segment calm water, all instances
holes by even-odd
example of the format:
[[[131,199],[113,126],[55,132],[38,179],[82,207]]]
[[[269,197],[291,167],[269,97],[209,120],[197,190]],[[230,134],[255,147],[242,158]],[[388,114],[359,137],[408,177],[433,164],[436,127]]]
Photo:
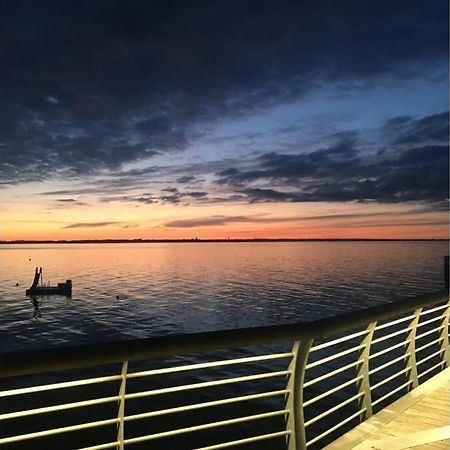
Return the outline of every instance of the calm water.
[[[278,243],[128,244],[0,246],[0,253],[0,351],[7,351],[88,342],[135,338],[166,334],[285,323],[306,320],[331,315],[337,312],[390,301],[396,298],[440,289],[443,285],[443,256],[448,253],[448,244],[444,242],[325,243]],[[25,295],[25,289],[31,284],[35,266],[43,266],[45,280],[53,284],[71,277],[74,286],[72,299],[55,296],[40,299],[35,305]]]

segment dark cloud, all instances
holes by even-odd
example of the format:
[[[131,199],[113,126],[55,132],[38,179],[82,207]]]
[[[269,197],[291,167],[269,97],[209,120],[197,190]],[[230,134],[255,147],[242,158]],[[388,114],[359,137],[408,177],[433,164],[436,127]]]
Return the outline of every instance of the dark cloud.
[[[373,155],[365,150],[365,144],[358,141],[358,133],[341,133],[335,136],[337,140],[333,145],[307,153],[296,153],[288,154],[272,152],[261,155],[254,160],[254,167],[245,171],[233,167],[216,172],[217,184],[229,186],[239,193],[246,195],[250,202],[286,201],[291,202],[334,201],[367,201],[390,202],[419,201],[441,204],[448,196],[449,175],[448,170],[449,159],[448,136],[448,112],[422,118],[400,117],[392,118],[378,131],[381,135],[381,140],[387,143]],[[279,189],[255,186],[257,182],[281,187]]]
[[[448,142],[449,134],[449,111],[432,115],[418,119],[411,117],[399,117],[388,120],[383,130],[392,144],[420,144],[424,142],[437,143]]]
[[[196,177],[191,175],[186,175],[188,176],[183,176],[177,179],[176,181],[181,184],[190,183],[196,180]]]
[[[218,180],[218,184],[230,184],[239,185],[260,179],[294,181],[298,180],[301,177],[306,177],[317,176],[322,177],[331,175],[339,172],[342,174],[349,171],[354,171],[359,164],[357,151],[355,147],[357,139],[357,133],[346,133],[337,137],[337,142],[329,147],[320,149],[309,153],[287,154],[282,154],[274,152],[267,153],[258,157],[258,166],[255,170],[240,171],[234,167],[217,172]]]
[[[166,227],[179,228],[188,228],[206,226],[216,226],[239,222],[247,222],[251,220],[245,216],[229,216],[217,215],[214,216],[203,218],[187,219],[171,221],[164,224]]]
[[[98,222],[78,223],[73,223],[68,225],[62,228],[90,228],[103,227],[111,225],[116,225],[120,224],[120,222],[112,221],[108,222]]]
[[[48,207],[47,209],[64,209],[67,205],[74,206],[84,206],[88,205],[84,202],[71,198],[63,198],[61,199],[54,199],[57,203],[57,205]]]
[[[252,188],[248,188],[240,191],[239,192],[246,195],[250,202],[250,203],[257,202],[286,202],[305,201],[301,194],[282,192],[272,189]]]
[[[372,219],[380,217],[386,217],[387,212],[363,212],[340,214],[306,216],[268,217],[265,215],[241,215],[237,216],[217,215],[186,219],[176,220],[165,223],[164,226],[172,228],[189,228],[227,225],[231,223],[282,223],[291,222],[300,223],[304,221],[313,221],[332,222],[334,227],[338,220],[349,226],[353,226],[358,223],[358,226],[365,226],[365,222],[355,222],[362,219],[371,219],[368,225],[376,223]],[[420,212],[430,212],[430,209],[422,210],[417,208],[406,211],[400,211],[395,214],[397,222],[399,216],[411,216]],[[424,218],[421,222],[417,222],[417,224],[429,223],[428,219]],[[400,223],[405,224],[410,223],[410,219],[406,218]],[[441,219],[437,224],[443,224]]]
[[[207,196],[207,192],[199,191],[193,191],[189,192],[186,192],[184,195],[198,199],[204,198]]]
[[[1,57],[0,150],[1,156],[0,179],[2,184],[46,180],[49,176],[71,178],[120,169],[124,164],[186,149],[204,131],[204,124],[220,119],[266,111],[269,107],[299,99],[324,85],[354,88],[383,78],[400,79],[425,76],[438,67],[446,67],[448,54],[447,33],[448,4],[443,0],[435,0],[431,6],[420,1],[349,1],[344,6],[339,2],[247,2],[169,1],[165,2],[88,0],[2,1],[0,19]],[[266,170],[286,170],[281,162],[268,161]],[[314,161],[294,161],[298,169],[309,173],[307,163],[314,165]],[[405,139],[414,140],[416,135],[410,133]]]

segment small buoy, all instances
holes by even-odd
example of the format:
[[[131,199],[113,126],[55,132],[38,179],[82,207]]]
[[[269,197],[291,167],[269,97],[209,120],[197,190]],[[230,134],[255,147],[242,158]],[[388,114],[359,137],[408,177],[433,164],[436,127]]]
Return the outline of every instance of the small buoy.
[[[119,295],[116,295],[116,299],[119,299],[120,298]]]
[[[29,258],[29,261],[31,261],[31,258]]]
[[[19,283],[16,283],[16,287],[19,286]]]

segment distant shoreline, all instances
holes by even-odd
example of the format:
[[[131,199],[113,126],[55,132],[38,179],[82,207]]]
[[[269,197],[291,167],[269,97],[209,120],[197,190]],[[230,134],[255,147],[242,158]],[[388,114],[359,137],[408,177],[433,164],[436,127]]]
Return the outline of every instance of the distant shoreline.
[[[21,240],[5,241],[1,240],[0,244],[12,244],[16,245],[25,244],[114,244],[125,243],[129,244],[150,243],[220,243],[224,242],[229,243],[252,242],[256,243],[261,242],[420,242],[424,241],[431,242],[449,242],[449,238],[423,238],[407,239],[363,238],[314,238],[310,239],[304,238],[264,238],[242,239],[205,239],[194,238],[190,239],[111,239],[91,240],[87,239],[79,240]]]

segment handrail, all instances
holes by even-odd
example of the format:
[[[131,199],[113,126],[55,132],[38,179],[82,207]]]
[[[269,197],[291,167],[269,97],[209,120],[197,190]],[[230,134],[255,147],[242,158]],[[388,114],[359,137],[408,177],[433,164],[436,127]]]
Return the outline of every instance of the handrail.
[[[113,448],[123,450],[130,444],[158,439],[163,447],[165,439],[189,433],[197,434],[196,441],[206,449],[217,449],[245,443],[284,437],[287,450],[308,450],[309,446],[330,442],[349,428],[356,419],[361,423],[404,392],[416,387],[435,371],[449,366],[448,322],[450,307],[448,291],[440,291],[319,320],[286,325],[228,330],[96,344],[54,350],[7,353],[0,356],[0,377],[46,372],[40,385],[29,386],[29,380],[12,380],[12,388],[0,392],[0,397],[8,397],[0,421],[10,423],[12,433],[22,418],[44,415],[42,430],[22,428],[22,434],[12,434],[5,426],[6,435],[0,434],[0,445],[31,440],[49,440],[51,436],[78,433],[85,429],[96,429],[103,442],[93,446],[88,433],[81,435],[78,447],[94,450]],[[189,355],[186,361],[167,367],[165,363],[147,366],[144,360],[128,372],[128,362],[175,355],[196,354],[218,349],[227,349],[226,355],[209,361]],[[121,362],[120,376],[116,367],[109,366],[85,371],[75,380],[47,373],[59,369],[80,368]],[[87,407],[101,415],[83,423],[75,423],[71,414],[63,415],[62,410]],[[227,433],[226,442],[217,442],[216,438],[201,444],[211,428],[228,426],[238,429],[238,435]],[[173,420],[182,413],[196,420],[185,428],[158,426],[158,418],[163,416]],[[281,343],[292,347],[271,346],[259,350],[249,349],[251,356],[233,355],[232,348]],[[269,420],[273,427],[260,426],[267,433],[254,435],[258,426],[252,428],[252,436],[248,436],[245,423]],[[45,415],[61,411],[62,421],[57,423],[45,422]],[[24,410],[22,401],[29,393],[35,396]],[[61,395],[60,389],[74,388],[66,399]],[[242,404],[243,408],[226,409],[229,402]],[[133,433],[135,426],[127,427],[130,421],[137,422],[138,436]],[[138,424],[149,420],[156,424],[156,428]],[[102,389],[90,389],[99,383],[106,383]],[[173,379],[164,375],[181,374]],[[115,418],[110,417],[111,409],[115,411]],[[422,334],[415,334],[420,326]],[[211,410],[211,416],[202,411]]]
[[[317,320],[290,324],[215,331],[187,334],[180,334],[158,337],[84,345],[50,349],[7,353],[0,354],[0,378],[92,366],[148,358],[155,358],[216,350],[226,348],[245,347],[283,342],[293,340],[320,339],[376,321],[384,320],[421,307],[431,306],[448,300],[448,289],[429,294],[401,299],[396,301]]]

